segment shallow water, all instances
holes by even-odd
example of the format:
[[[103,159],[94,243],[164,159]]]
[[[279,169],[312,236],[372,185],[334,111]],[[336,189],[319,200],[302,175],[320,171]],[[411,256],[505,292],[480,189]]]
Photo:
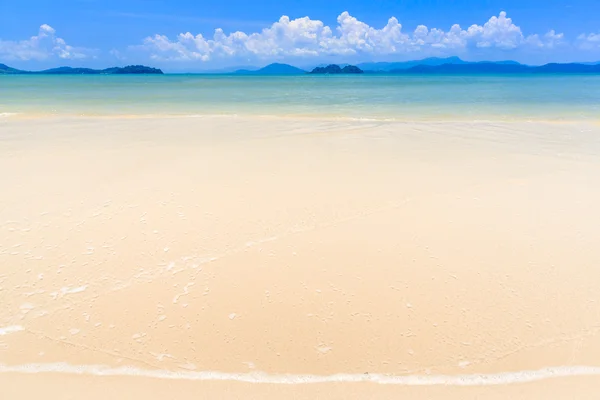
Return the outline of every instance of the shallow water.
[[[192,75],[126,76],[0,76],[0,117],[12,114],[161,115],[205,115],[224,114],[247,115],[280,115],[411,120],[416,119],[461,119],[474,120],[497,119],[596,119],[600,112],[600,76],[569,75],[453,76],[403,76],[381,75],[343,76],[268,76]]]

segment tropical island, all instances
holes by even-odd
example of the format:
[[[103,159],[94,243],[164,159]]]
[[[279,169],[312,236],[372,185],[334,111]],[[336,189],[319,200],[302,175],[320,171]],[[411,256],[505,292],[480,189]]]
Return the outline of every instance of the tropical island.
[[[140,65],[133,65],[122,67],[114,67],[98,70],[99,69],[83,68],[62,67],[38,71],[28,71],[11,68],[4,64],[0,64],[0,74],[23,74],[64,75],[112,75],[135,74],[163,74],[163,71],[159,69]]]
[[[349,65],[343,67],[343,68],[335,64],[331,64],[325,67],[317,67],[312,70],[309,74],[361,74],[365,72],[357,66]]]
[[[518,62],[509,60],[501,61],[466,61],[456,57],[438,58],[432,57],[426,59],[396,62],[367,62],[356,65],[343,65],[331,64],[326,66],[320,65],[311,69],[305,69],[282,63],[272,63],[261,68],[247,67],[243,69],[216,71],[210,73],[242,75],[264,75],[262,76],[321,74],[327,75],[348,74],[419,74],[423,75],[434,74],[444,75],[461,74],[467,75],[478,74],[498,74],[502,75],[519,74],[600,74],[600,62],[578,63],[551,63],[537,66],[522,64]],[[109,75],[132,74],[164,74],[161,69],[140,65],[134,65],[101,69],[62,67],[36,71],[19,70],[0,63],[0,75],[12,74],[67,75]],[[202,71],[200,73],[209,73]]]
[[[503,75],[518,74],[600,74],[600,62],[578,63],[552,63],[538,66],[522,64],[513,60],[495,61],[466,61],[456,57],[439,58],[432,57],[426,59],[396,62],[367,62],[356,65],[341,65],[331,64],[326,66],[322,65],[307,70],[287,64],[277,63],[270,64],[264,67],[255,69],[239,69],[232,73],[240,75],[294,75],[317,74],[423,74],[438,74],[442,75],[463,74],[469,75],[474,74],[499,74]]]
[[[233,73],[241,75],[293,75],[304,74],[307,72],[302,69],[293,66],[288,64],[277,63],[273,63],[266,66],[256,70],[242,69],[237,70]]]

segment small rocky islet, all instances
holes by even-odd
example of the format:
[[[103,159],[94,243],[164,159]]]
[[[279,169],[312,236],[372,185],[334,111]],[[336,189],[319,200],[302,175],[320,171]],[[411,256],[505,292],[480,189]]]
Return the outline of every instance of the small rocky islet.
[[[365,72],[357,66],[349,65],[343,67],[343,68],[335,64],[331,64],[325,67],[317,67],[312,70],[309,74],[361,74]]]

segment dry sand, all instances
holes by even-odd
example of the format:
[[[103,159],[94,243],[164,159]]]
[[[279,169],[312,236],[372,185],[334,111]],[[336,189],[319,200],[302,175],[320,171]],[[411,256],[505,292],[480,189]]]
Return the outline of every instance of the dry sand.
[[[498,122],[426,122],[414,123],[265,118],[3,118],[0,122],[0,386],[9,399],[50,398],[296,398],[300,399],[441,398],[592,399],[600,390],[600,126],[589,122],[556,123]]]

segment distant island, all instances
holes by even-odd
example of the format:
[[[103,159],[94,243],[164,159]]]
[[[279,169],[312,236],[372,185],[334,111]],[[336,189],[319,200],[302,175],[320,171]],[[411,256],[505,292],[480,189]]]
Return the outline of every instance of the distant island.
[[[255,70],[242,69],[235,71],[235,74],[248,75],[295,75],[304,74],[307,72],[305,70],[292,66],[288,64],[276,63],[272,63],[262,68]]]
[[[308,73],[305,70],[288,64],[278,63],[272,63],[262,68],[256,69],[238,69],[233,73],[237,75],[302,75]],[[357,66],[349,65],[345,65],[344,67],[334,64],[333,64],[322,67],[317,67],[308,72],[310,74],[360,74],[365,72]]]
[[[588,73],[596,74],[600,73],[600,65],[581,64],[575,63],[564,64],[552,63],[539,66],[531,66],[515,63],[515,64],[484,62],[480,63],[429,65],[419,65],[406,69],[395,69],[385,73],[400,74],[590,74]]]
[[[314,68],[303,69],[288,64],[278,63],[273,63],[261,68],[243,67],[222,70],[222,72],[212,71],[211,73],[243,75],[282,76],[313,74],[424,74],[438,74],[442,75],[455,74],[463,74],[467,75],[478,74],[600,74],[600,62],[578,63],[551,63],[539,66],[532,66],[509,60],[501,61],[466,61],[456,57],[439,58],[433,57],[419,60],[396,62],[371,62],[354,65],[342,64],[319,65]],[[0,63],[0,75],[13,74],[80,75],[160,74],[164,74],[162,70],[141,65],[134,65],[101,69],[62,67],[38,71],[26,71],[13,68]]]
[[[552,63],[540,66],[531,66],[509,60],[501,61],[465,61],[457,57],[439,58],[434,57],[426,59],[402,62],[382,62],[364,63],[356,65],[343,65],[332,64],[325,66],[317,66],[307,74],[436,74],[566,74],[600,74],[600,63]],[[241,75],[299,75],[306,74],[305,70],[288,64],[274,63],[258,69],[240,69],[233,73]]]
[[[522,64],[518,62],[510,60],[498,61],[467,61],[463,60],[458,57],[450,57],[444,58],[432,57],[419,60],[400,62],[379,62],[358,64],[358,66],[368,73],[403,74],[501,74],[544,73],[548,74],[557,73],[600,73],[600,63],[552,63],[540,66],[533,66]]]
[[[538,74],[591,74],[600,73],[600,62],[584,63],[553,63],[540,66],[529,66],[512,60],[496,61],[466,61],[456,57],[450,57],[444,58],[432,57],[419,60],[396,62],[372,62],[353,65],[341,64],[321,65],[310,70],[309,74],[349,74],[353,73],[378,74],[521,74],[525,73]],[[305,70],[288,64],[274,63],[261,68],[253,69],[238,69],[234,74],[247,75],[298,75],[307,74]]]
[[[522,65],[515,61],[508,60],[504,61],[466,61],[456,56],[443,58],[437,57],[432,57],[416,60],[397,62],[369,62],[358,64],[358,67],[367,72],[390,72],[396,70],[405,70],[417,66],[437,66],[447,64],[481,64],[486,63],[516,65]]]
[[[309,74],[361,74],[365,71],[356,66],[350,65],[344,66],[342,69],[339,65],[331,64],[325,67],[317,67],[312,70]]]
[[[11,68],[4,64],[0,64],[0,74],[22,74],[29,75],[33,74],[56,75],[111,75],[134,74],[163,74],[163,70],[140,65],[134,65],[123,67],[114,67],[100,70],[87,68],[80,68],[62,67],[39,71],[27,71]]]

